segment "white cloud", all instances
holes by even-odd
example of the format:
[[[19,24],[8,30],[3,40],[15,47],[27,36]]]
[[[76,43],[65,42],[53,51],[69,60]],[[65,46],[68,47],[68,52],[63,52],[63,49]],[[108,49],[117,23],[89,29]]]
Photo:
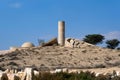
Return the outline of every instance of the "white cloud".
[[[16,3],[12,3],[8,5],[12,8],[21,8],[22,6],[22,4],[17,2]]]
[[[112,31],[114,32],[110,32],[104,35],[107,40],[114,39],[119,39],[120,41],[120,31]]]

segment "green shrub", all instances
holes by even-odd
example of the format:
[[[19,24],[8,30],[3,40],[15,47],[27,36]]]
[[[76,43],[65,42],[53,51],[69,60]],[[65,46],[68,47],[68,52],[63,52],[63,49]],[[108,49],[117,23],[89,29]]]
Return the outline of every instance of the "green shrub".
[[[102,74],[96,77],[95,74],[96,73],[92,73],[88,71],[87,72],[73,73],[63,73],[65,72],[55,73],[44,72],[40,72],[40,74],[33,79],[36,80],[120,80],[120,77],[118,76],[111,77],[114,75],[112,74],[102,75]]]
[[[95,44],[102,43],[103,39],[104,41],[104,36],[100,34],[88,34],[90,35],[86,35],[84,39],[82,40],[91,44],[97,45]]]

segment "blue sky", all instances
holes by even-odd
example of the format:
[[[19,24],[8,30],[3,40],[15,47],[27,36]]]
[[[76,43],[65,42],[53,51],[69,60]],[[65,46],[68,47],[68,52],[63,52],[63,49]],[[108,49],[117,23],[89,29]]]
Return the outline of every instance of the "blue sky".
[[[38,45],[37,39],[43,39],[47,41],[48,40],[52,38],[57,37],[57,25],[58,21],[64,20],[66,23],[66,37],[72,37],[80,39],[82,39],[85,35],[90,34],[103,34],[108,39],[116,38],[120,40],[120,0],[0,0],[0,50],[7,49],[9,49],[10,46],[21,46],[22,43],[25,42],[29,41],[34,43],[34,44]]]

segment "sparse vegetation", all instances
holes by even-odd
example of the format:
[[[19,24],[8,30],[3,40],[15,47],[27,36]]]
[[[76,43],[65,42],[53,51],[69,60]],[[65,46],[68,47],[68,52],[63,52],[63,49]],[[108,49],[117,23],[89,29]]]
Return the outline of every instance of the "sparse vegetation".
[[[18,66],[18,64],[14,62],[10,62],[6,65],[11,65]]]
[[[105,38],[103,35],[99,34],[89,34],[84,37],[86,38],[83,38],[83,42],[84,41],[91,44],[95,45],[101,43],[102,43]],[[120,42],[118,39],[110,39],[112,40],[107,40],[105,43],[107,44],[106,48],[113,49],[115,49],[120,50],[120,46],[119,48],[118,46]]]
[[[73,73],[66,73],[62,72],[58,73],[52,73],[52,74],[48,72],[40,72],[39,76],[34,77],[34,80],[120,80],[120,77],[115,75],[117,74],[116,73],[103,75],[102,74],[97,76],[95,76],[95,73],[92,73],[88,71],[87,72]]]
[[[102,43],[103,39],[104,41],[104,36],[103,36],[99,34],[88,34],[90,35],[86,35],[84,39],[82,40],[88,43],[96,45],[96,44],[101,43]]]
[[[111,39],[113,40],[108,40],[106,41],[107,47],[107,48],[114,49],[119,45],[120,41],[116,39]]]
[[[38,39],[38,42],[39,46],[44,45],[45,41],[42,39]]]
[[[118,47],[117,50],[120,50],[120,47]]]

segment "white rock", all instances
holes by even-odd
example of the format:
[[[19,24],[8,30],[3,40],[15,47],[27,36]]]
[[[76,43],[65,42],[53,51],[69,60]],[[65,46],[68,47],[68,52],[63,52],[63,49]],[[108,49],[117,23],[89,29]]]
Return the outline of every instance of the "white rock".
[[[68,72],[68,68],[63,68],[62,71],[64,72]]]
[[[34,75],[33,70],[32,68],[25,68],[24,74],[22,78],[22,80],[26,79],[27,80],[33,80],[33,73]]]
[[[62,69],[56,69],[55,72],[56,73],[62,72]]]
[[[35,70],[34,71],[34,75],[39,75],[39,72]]]

